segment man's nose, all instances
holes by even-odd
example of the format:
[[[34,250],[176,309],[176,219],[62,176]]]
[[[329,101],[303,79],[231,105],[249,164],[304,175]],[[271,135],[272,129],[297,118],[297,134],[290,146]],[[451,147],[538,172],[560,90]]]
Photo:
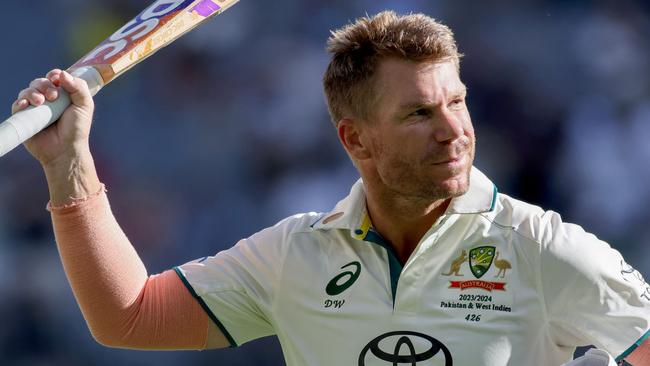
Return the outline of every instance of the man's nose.
[[[447,108],[443,106],[439,111],[435,127],[434,134],[436,141],[443,142],[453,141],[464,135],[463,120]]]

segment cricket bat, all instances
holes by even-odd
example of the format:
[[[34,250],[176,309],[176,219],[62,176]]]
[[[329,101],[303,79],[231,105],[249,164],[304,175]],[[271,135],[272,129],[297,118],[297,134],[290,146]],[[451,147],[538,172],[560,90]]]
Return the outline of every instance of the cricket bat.
[[[96,94],[101,88],[132,67],[160,49],[207,20],[234,5],[239,0],[156,0],[156,1],[69,68],[68,72],[85,80],[88,84],[92,95]],[[0,124],[0,156],[4,155],[58,119],[70,103],[69,95],[60,87],[57,100],[35,107],[30,107],[15,114]]]

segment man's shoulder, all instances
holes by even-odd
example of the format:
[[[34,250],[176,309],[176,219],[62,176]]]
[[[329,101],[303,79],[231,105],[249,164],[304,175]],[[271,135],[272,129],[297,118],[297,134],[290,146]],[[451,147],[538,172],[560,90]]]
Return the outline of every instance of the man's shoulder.
[[[553,235],[554,231],[563,223],[561,217],[558,213],[551,210],[546,210],[541,207],[510,196],[506,194],[498,193],[495,207],[488,217],[492,222],[503,227],[509,228],[521,235],[539,243],[549,240]]]
[[[271,238],[284,241],[288,239],[292,234],[309,232],[313,231],[313,225],[319,221],[319,219],[323,217],[324,213],[316,212],[308,212],[291,215],[285,218],[275,224],[264,229],[252,235],[250,238],[254,240],[257,238]]]
[[[522,221],[533,217],[542,215],[548,211],[537,205],[515,198],[500,192],[497,195],[497,201],[495,205],[495,216],[502,220],[508,219],[513,223]]]

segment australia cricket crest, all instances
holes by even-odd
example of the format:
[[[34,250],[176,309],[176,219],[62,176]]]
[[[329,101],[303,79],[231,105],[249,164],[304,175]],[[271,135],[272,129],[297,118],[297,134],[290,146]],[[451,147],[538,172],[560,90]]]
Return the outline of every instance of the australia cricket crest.
[[[440,274],[444,276],[455,277],[460,277],[464,276],[463,271],[464,263],[468,261],[468,266],[475,279],[461,280],[451,280],[449,288],[457,288],[461,290],[476,288],[482,289],[490,292],[495,290],[506,291],[505,286],[507,282],[497,282],[481,280],[491,269],[492,266],[498,268],[498,273],[493,276],[488,276],[494,278],[505,278],[507,271],[513,267],[509,261],[500,257],[500,251],[497,251],[496,247],[483,245],[468,250],[462,249],[460,255],[452,260],[449,271]]]
[[[482,277],[489,269],[494,259],[495,255],[495,246],[482,246],[474,248],[469,251],[469,265],[470,269],[474,276],[478,279]]]
[[[482,245],[485,243],[476,243],[480,246],[459,249],[459,255],[449,258],[449,270],[440,274],[449,277],[448,290],[441,294],[440,308],[457,316],[461,316],[467,322],[479,322],[489,320],[499,312],[502,316],[513,311],[513,297],[506,287],[508,278],[513,274],[508,272],[513,269],[513,265],[510,261],[514,254],[508,252],[507,247],[498,243],[491,245]],[[503,252],[507,256],[510,260],[504,258]]]

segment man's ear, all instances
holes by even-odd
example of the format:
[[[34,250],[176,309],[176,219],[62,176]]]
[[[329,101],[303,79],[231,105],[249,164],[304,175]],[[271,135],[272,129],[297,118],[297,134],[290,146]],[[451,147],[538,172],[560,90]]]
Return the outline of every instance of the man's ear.
[[[344,118],[338,122],[337,126],[338,136],[344,148],[353,159],[359,161],[369,159],[371,156],[368,144],[370,140],[368,136],[364,136],[364,132],[367,133],[367,128],[364,130],[365,125],[362,125],[363,122],[354,119]]]

